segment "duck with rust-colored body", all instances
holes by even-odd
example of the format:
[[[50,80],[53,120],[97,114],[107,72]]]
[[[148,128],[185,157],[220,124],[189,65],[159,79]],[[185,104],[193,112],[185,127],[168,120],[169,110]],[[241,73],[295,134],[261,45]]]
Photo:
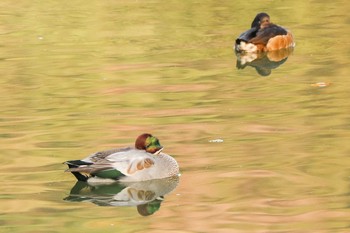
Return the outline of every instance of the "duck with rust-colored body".
[[[251,25],[251,29],[248,30],[242,33],[236,40],[234,48],[236,52],[244,52],[248,53],[257,52],[265,52],[272,51],[294,47],[295,43],[291,32],[284,28],[278,25],[274,24],[270,22],[270,16],[266,13],[258,13],[254,19]]]
[[[145,133],[141,135],[136,139],[134,148],[129,148],[113,149],[94,153],[87,157],[81,160],[72,160],[64,162],[70,167],[65,172],[70,172],[80,181],[86,181],[91,183],[104,182],[113,182],[117,181],[126,182],[131,182],[158,179],[179,175],[179,166],[175,159],[171,157],[171,156],[161,152],[163,148],[160,144],[158,139],[150,134]]]

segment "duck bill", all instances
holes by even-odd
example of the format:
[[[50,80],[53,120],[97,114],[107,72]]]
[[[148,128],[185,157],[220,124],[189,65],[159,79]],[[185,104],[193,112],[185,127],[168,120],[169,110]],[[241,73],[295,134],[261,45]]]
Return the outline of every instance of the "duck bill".
[[[164,148],[165,147],[161,147],[160,149],[153,153],[153,155],[159,155]]]

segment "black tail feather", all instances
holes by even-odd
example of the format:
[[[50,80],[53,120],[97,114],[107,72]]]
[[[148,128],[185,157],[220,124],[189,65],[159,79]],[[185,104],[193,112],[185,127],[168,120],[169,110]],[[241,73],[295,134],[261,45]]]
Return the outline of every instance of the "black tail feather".
[[[79,160],[72,160],[70,161],[66,161],[65,164],[67,164],[69,168],[76,168],[82,165],[90,165],[93,163],[86,162]],[[84,175],[78,172],[71,172],[76,178],[79,182],[80,181],[86,182],[87,181],[89,177],[86,175]]]
[[[78,179],[76,180],[86,182],[87,181],[89,177],[78,172],[70,172]]]
[[[83,165],[89,165],[94,164],[90,162],[86,162],[81,160],[69,160],[71,161],[66,161],[65,164],[69,165],[67,166],[71,165],[73,167],[77,167]]]

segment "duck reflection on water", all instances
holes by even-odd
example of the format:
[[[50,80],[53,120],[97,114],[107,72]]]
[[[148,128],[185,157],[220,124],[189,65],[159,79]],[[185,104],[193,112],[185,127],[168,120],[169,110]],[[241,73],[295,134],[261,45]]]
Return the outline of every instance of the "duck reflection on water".
[[[122,183],[118,182],[106,184],[104,183],[90,183],[79,181],[72,187],[69,195],[63,200],[73,202],[90,202],[100,206],[136,206],[139,214],[143,216],[151,215],[159,210],[161,203],[164,199],[164,196],[174,190],[177,186],[179,182],[179,176],[174,176],[168,178],[138,182]]]
[[[237,69],[243,69],[248,66],[250,66],[256,69],[257,73],[262,76],[268,76],[271,74],[272,70],[277,68],[281,65],[285,63],[287,61],[289,54],[290,56],[293,52],[293,48],[289,48],[285,49],[282,49],[273,51],[258,53],[244,53],[236,52],[237,60],[237,61],[236,65]]]

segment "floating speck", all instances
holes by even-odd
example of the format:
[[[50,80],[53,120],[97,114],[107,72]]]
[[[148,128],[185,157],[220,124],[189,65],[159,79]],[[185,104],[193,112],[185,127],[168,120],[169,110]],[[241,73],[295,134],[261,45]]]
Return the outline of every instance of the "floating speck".
[[[311,84],[311,86],[316,87],[326,87],[330,85],[332,83],[322,82],[316,82],[318,83]]]
[[[214,140],[209,140],[209,142],[214,143],[221,143],[225,141],[222,139],[212,139]]]

